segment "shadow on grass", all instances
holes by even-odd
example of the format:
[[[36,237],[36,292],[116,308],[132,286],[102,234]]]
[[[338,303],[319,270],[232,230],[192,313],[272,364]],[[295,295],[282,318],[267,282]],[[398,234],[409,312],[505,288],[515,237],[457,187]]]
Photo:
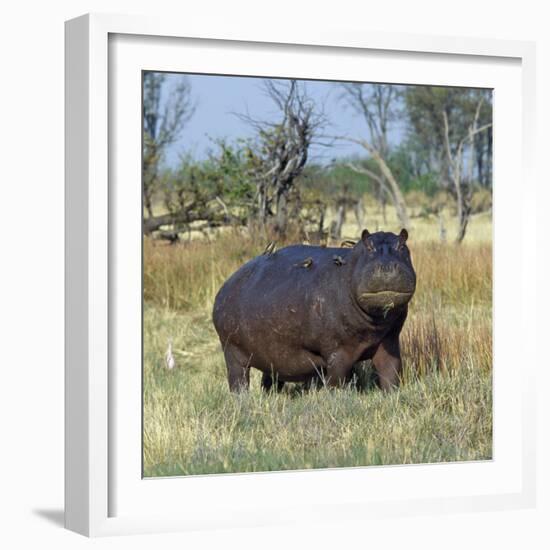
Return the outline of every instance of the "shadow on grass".
[[[353,390],[359,393],[366,393],[379,390],[378,378],[370,360],[359,362],[354,366],[349,380],[345,385],[343,389],[348,389]],[[313,378],[305,383],[287,383],[281,392],[291,398],[299,398],[312,391],[317,391],[323,388],[325,384],[322,375]]]

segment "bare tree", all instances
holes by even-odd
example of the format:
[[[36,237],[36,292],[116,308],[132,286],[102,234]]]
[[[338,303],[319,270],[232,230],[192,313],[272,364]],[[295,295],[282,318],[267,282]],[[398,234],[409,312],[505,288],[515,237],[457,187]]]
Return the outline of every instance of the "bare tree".
[[[276,231],[282,235],[286,232],[288,220],[288,204],[291,193],[308,160],[310,148],[318,131],[325,123],[325,116],[317,111],[315,103],[307,94],[305,87],[300,85],[294,79],[287,83],[265,80],[264,85],[267,94],[277,108],[281,118],[274,122],[256,119],[248,114],[237,115],[256,131],[256,138],[249,146],[250,163],[257,188],[256,195],[258,220],[263,227],[270,218],[274,218]]]
[[[193,114],[195,109],[191,94],[191,88],[188,80],[185,76],[180,76],[177,83],[166,98],[166,74],[145,71],[143,78],[143,192],[144,207],[149,218],[153,218],[153,197],[159,178],[159,168],[167,147],[178,139],[185,125]]]
[[[410,133],[409,139],[414,145],[417,153],[423,160],[425,173],[430,172],[439,176],[439,183],[443,186],[449,185],[451,168],[448,161],[446,139],[449,141],[453,155],[459,142],[468,133],[468,127],[474,116],[479,101],[483,96],[485,100],[478,116],[478,126],[491,122],[492,112],[492,91],[485,89],[474,89],[432,86],[407,86],[404,90],[403,95],[407,125]],[[482,185],[490,187],[492,174],[492,128],[475,136],[475,149],[477,180]],[[448,138],[446,138],[442,116],[442,111],[446,112],[449,128]]]
[[[396,212],[402,226],[409,228],[409,220],[405,201],[398,183],[388,164],[388,158],[390,150],[388,137],[389,127],[395,116],[395,102],[398,91],[395,85],[348,83],[342,85],[344,91],[343,98],[358,114],[362,116],[367,125],[369,133],[368,139],[357,139],[346,136],[342,138],[360,145],[367,151],[378,167],[378,173],[366,168],[351,164],[351,168],[372,178],[378,190],[379,200],[383,203],[388,196],[396,208]]]
[[[475,151],[475,136],[491,127],[491,123],[479,126],[478,125],[479,116],[484,100],[483,96],[478,102],[472,122],[468,127],[467,132],[459,141],[454,152],[452,150],[449,137],[450,130],[449,123],[446,111],[442,112],[444,128],[444,134],[447,159],[449,164],[452,181],[452,192],[457,204],[457,213],[458,229],[455,242],[460,243],[464,239],[471,212],[471,201]],[[467,164],[467,172],[466,177],[463,177],[463,171],[465,163],[464,158],[464,154],[467,147],[470,148]]]

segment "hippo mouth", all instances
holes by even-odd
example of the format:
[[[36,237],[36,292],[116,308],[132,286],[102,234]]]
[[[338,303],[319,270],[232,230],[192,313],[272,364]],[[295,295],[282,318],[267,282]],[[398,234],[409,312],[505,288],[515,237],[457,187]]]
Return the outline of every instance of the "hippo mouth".
[[[413,294],[412,290],[408,292],[387,290],[381,290],[383,291],[365,292],[360,295],[360,302],[370,308],[380,308],[388,311],[396,307],[404,305],[409,302]]]

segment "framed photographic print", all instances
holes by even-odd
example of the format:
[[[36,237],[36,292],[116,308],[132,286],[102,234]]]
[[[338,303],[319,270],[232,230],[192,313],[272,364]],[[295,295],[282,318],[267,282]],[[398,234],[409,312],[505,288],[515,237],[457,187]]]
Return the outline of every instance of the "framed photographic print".
[[[525,268],[536,253],[529,235],[535,191],[531,175],[534,108],[534,47],[531,43],[372,33],[248,33],[184,28],[170,20],[89,14],[66,23],[66,527],[90,536],[326,520],[359,520],[364,517],[526,507],[534,503],[534,351],[528,329],[536,297]],[[518,315],[510,322],[510,303]]]

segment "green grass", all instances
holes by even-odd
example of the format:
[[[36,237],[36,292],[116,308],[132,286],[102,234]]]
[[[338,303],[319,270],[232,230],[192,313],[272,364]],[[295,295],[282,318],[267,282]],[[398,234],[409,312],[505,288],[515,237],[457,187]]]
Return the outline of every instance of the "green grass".
[[[224,362],[217,336],[210,320],[214,295],[224,279],[251,255],[262,250],[266,243],[228,231],[210,243],[195,241],[177,247],[145,242],[144,377],[144,476],[159,476],[418,463],[490,459],[492,455],[492,268],[490,241],[480,238],[463,243],[460,247],[422,238],[423,229],[416,226],[417,243],[411,235],[411,246],[419,283],[402,336],[404,370],[401,389],[386,395],[371,385],[368,363],[363,366],[363,387],[303,392],[299,385],[287,384],[283,393],[264,394],[260,389],[260,373],[252,370],[250,393],[234,396],[228,392]],[[163,366],[168,339],[172,339],[177,367],[170,372]],[[472,222],[474,235],[490,235],[490,218]]]
[[[147,308],[144,315],[148,332],[146,339],[157,343],[146,348],[145,361],[145,426],[144,459],[146,476],[155,476],[414,463],[486,459],[491,457],[491,372],[480,368],[471,357],[465,357],[458,371],[444,372],[434,364],[430,370],[418,375],[407,372],[409,378],[397,392],[387,395],[374,388],[361,393],[353,388],[332,391],[323,389],[302,393],[295,387],[281,394],[265,394],[260,391],[258,373],[254,372],[250,394],[232,395],[228,393],[223,357],[218,351],[208,319],[165,313],[154,308]],[[162,359],[164,341],[170,334],[181,341],[185,334],[193,351],[180,350],[176,355],[178,368],[172,371],[164,369]]]

